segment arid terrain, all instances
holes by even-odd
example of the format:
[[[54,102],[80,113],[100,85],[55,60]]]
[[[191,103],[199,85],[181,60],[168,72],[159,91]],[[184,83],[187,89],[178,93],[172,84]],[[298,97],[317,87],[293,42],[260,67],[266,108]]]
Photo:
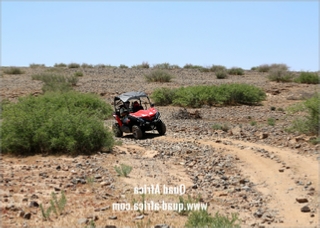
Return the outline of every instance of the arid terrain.
[[[42,93],[42,82],[32,80],[30,75],[48,72],[71,75],[79,71],[84,72],[74,89],[81,92],[98,93],[107,103],[111,104],[115,95],[130,91],[144,91],[150,95],[155,88],[162,87],[172,88],[193,85],[206,85],[228,83],[246,83],[263,88],[268,98],[258,106],[203,107],[198,109],[184,108],[169,106],[156,106],[167,128],[166,135],[160,136],[155,132],[148,133],[145,139],[136,140],[129,134],[117,139],[120,143],[111,151],[103,151],[91,156],[66,157],[45,156],[15,157],[1,154],[1,181],[0,185],[1,217],[2,227],[82,227],[89,226],[91,221],[98,227],[183,227],[188,217],[171,210],[152,210],[138,211],[114,210],[113,203],[153,202],[178,203],[180,194],[163,194],[162,186],[176,187],[185,186],[186,190],[181,196],[187,199],[189,195],[208,206],[208,211],[213,215],[217,212],[226,216],[237,213],[243,227],[319,227],[319,146],[309,143],[310,136],[284,131],[297,116],[288,114],[286,108],[319,91],[318,85],[270,82],[266,74],[247,70],[243,76],[230,76],[226,79],[216,79],[215,74],[211,72],[203,73],[195,69],[174,69],[169,72],[176,77],[169,83],[147,83],[142,75],[150,73],[152,69],[89,68],[67,69],[40,67],[38,68],[20,68],[26,73],[19,75],[2,75],[0,89],[1,98],[15,101],[18,97],[30,94],[37,96]],[[67,203],[62,214],[57,216],[52,212],[49,220],[44,221],[39,205],[42,204],[45,209],[49,207],[52,191],[61,197],[61,191],[65,192]],[[143,195],[135,194],[135,189],[159,184],[162,194],[149,194]],[[128,177],[119,177],[113,167],[122,163],[133,167]],[[229,126],[227,131],[213,130],[214,123]],[[268,125],[268,118],[276,119],[274,126]],[[105,121],[106,127],[111,127],[113,118]],[[193,115],[196,111],[200,114],[200,119]]]

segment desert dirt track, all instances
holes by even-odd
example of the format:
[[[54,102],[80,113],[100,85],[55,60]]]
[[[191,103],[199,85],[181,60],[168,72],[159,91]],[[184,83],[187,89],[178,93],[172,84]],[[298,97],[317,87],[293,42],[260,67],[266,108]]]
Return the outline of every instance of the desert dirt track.
[[[98,94],[109,104],[115,94],[143,88],[148,94],[158,87],[176,87],[188,85],[216,84],[236,82],[253,84],[262,88],[268,95],[262,106],[206,107],[198,109],[202,119],[189,119],[179,118],[177,113],[182,112],[180,107],[157,106],[167,127],[166,136],[158,136],[156,132],[148,134],[144,140],[134,140],[130,134],[118,139],[122,143],[109,152],[102,152],[89,157],[85,156],[72,157],[36,156],[24,158],[1,156],[2,181],[0,191],[1,205],[1,219],[3,227],[21,226],[40,227],[85,227],[93,218],[97,227],[104,227],[114,225],[118,227],[152,227],[163,224],[173,227],[183,227],[188,217],[173,211],[145,211],[142,217],[138,211],[116,211],[112,209],[112,203],[129,203],[142,201],[142,196],[134,193],[134,187],[147,185],[186,186],[186,192],[183,197],[201,195],[200,201],[209,205],[208,211],[214,214],[218,211],[223,214],[239,213],[242,227],[317,227],[319,223],[319,147],[308,143],[309,136],[288,133],[283,130],[295,118],[284,111],[271,111],[269,107],[284,108],[302,101],[302,97],[311,95],[318,90],[318,85],[301,85],[294,83],[274,83],[267,80],[266,74],[248,71],[242,76],[231,76],[227,79],[217,80],[212,73],[201,73],[196,70],[170,70],[175,77],[171,83],[146,83],[142,77],[152,69],[83,69],[84,76],[80,78],[75,89],[81,92],[93,92]],[[41,93],[41,82],[31,80],[31,75],[51,70],[44,68],[34,69],[26,68],[23,75],[5,75],[1,78],[0,97],[12,100],[31,93],[36,95]],[[64,214],[58,217],[52,216],[51,221],[43,221],[40,209],[33,202],[49,207],[50,195],[53,190],[58,193],[65,190],[68,201]],[[147,194],[145,200],[157,202],[179,202],[179,195]],[[118,177],[113,167],[121,163],[134,167],[128,178]],[[211,128],[213,123],[229,124],[229,132],[216,131]],[[268,126],[267,121],[271,117],[276,119],[276,126]],[[59,73],[72,74],[74,69],[58,70]],[[30,219],[25,218],[20,212],[30,213]],[[106,126],[110,126],[113,120],[106,120]],[[256,126],[249,125],[252,120],[257,122]],[[190,113],[194,113],[195,109],[186,109]],[[92,177],[94,181],[90,182],[88,177]]]

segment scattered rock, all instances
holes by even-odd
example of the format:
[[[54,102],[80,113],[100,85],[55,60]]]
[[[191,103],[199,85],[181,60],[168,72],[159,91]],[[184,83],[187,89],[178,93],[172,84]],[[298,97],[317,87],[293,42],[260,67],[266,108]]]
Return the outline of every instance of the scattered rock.
[[[308,207],[310,206],[305,205],[307,206],[305,206],[301,208],[301,212],[306,213],[310,212],[312,210]]]
[[[308,201],[308,199],[306,198],[296,198],[296,201],[299,203],[307,203]]]

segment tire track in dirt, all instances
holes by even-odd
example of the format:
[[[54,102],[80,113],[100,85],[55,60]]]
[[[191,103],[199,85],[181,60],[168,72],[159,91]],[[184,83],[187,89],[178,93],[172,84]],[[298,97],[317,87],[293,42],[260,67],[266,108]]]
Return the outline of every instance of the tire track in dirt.
[[[319,219],[316,209],[319,204],[318,200],[319,196],[318,190],[319,182],[319,163],[315,158],[307,157],[295,153],[289,149],[270,146],[241,141],[227,138],[216,140],[209,139],[195,140],[197,144],[209,145],[216,148],[221,148],[225,149],[226,153],[234,155],[238,157],[240,162],[238,165],[244,175],[248,176],[252,182],[256,184],[255,188],[269,199],[267,206],[277,212],[277,217],[281,219],[282,223],[275,224],[271,227],[316,227]],[[270,153],[276,158],[264,157],[256,151],[261,149]],[[310,193],[306,187],[296,184],[299,182],[309,183],[314,190]],[[311,213],[305,213],[301,212],[301,208],[307,205],[311,208]],[[309,203],[297,203],[296,198],[307,198]],[[171,141],[173,140],[167,136],[157,138],[162,140]],[[173,141],[183,141],[187,139],[177,138]]]

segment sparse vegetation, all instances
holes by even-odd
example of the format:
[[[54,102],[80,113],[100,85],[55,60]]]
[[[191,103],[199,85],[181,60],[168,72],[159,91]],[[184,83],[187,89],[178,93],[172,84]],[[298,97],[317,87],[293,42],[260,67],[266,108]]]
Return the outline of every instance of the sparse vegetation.
[[[227,70],[225,66],[219,65],[212,65],[210,69],[211,72],[226,72]]]
[[[265,99],[266,95],[263,90],[257,87],[251,85],[245,84],[236,84],[223,84],[219,86],[211,85],[213,86],[197,86],[181,87],[177,89],[169,90],[171,89],[156,89],[151,96],[155,103],[161,105],[167,104],[171,104],[177,105],[183,107],[188,107],[197,108],[206,105],[212,106],[213,105],[224,105],[247,104],[257,104]],[[164,100],[165,97],[168,100]],[[168,102],[173,101],[170,103]]]
[[[163,70],[155,70],[150,73],[151,74],[145,75],[145,78],[148,83],[149,82],[162,82],[160,83],[166,82],[170,82],[174,76],[169,73]]]
[[[133,68],[144,69],[149,69],[150,66],[148,62],[142,62],[143,63],[139,65],[135,65],[131,67]]]
[[[67,64],[63,63],[58,63],[54,64],[54,67],[61,67],[62,68],[67,67]]]
[[[273,118],[268,118],[267,121],[268,125],[271,126],[275,126],[275,119]]]
[[[295,78],[294,81],[295,82],[299,83],[312,84],[320,84],[320,78],[319,74],[310,72],[301,72],[299,76],[300,77]]]
[[[4,68],[3,73],[11,75],[22,74],[24,73],[24,71],[17,67],[11,67],[7,69],[5,69]]]
[[[128,176],[132,170],[132,167],[128,165],[124,164],[120,164],[120,166],[114,166],[115,171],[117,172],[119,176],[128,177]]]
[[[82,63],[81,66],[83,68],[93,68],[93,65],[92,64]]]
[[[67,200],[65,196],[64,191],[61,191],[61,198],[58,200],[56,195],[53,191],[51,194],[50,207],[47,208],[47,210],[44,209],[41,203],[40,206],[40,207],[42,215],[45,220],[48,220],[50,217],[51,212],[53,212],[55,213],[57,217],[61,215],[63,213]]]
[[[77,76],[68,76],[53,74],[40,74],[36,75],[32,75],[32,79],[35,80],[39,80],[43,82],[44,82],[44,84],[42,88],[43,92],[67,92],[71,90],[72,90],[72,86],[75,86],[78,81],[79,80]]]
[[[305,101],[290,107],[288,110],[290,114],[301,112],[306,114],[302,117],[294,119],[292,126],[287,129],[290,132],[298,132],[308,134],[318,135],[319,134],[320,124],[320,93],[316,93],[313,97],[306,100]]]
[[[240,228],[240,221],[237,214],[232,214],[230,219],[229,216],[226,216],[220,215],[218,211],[213,218],[206,210],[201,210],[199,211],[193,211],[188,217],[188,219],[185,225],[185,227],[189,228],[198,227],[219,228],[223,227],[224,228]]]
[[[124,69],[129,68],[129,67],[123,64],[120,64],[119,68],[120,68]]]
[[[103,120],[110,116],[112,112],[111,106],[107,104],[95,94],[84,94],[73,91],[64,93],[47,93],[44,95],[36,97],[31,96],[20,98],[18,103],[11,103],[2,106],[2,121],[1,134],[2,138],[1,149],[3,153],[10,153],[22,155],[28,155],[40,153],[55,154],[61,153],[73,155],[78,154],[90,154],[95,152],[103,147],[110,148],[113,146],[113,139],[112,135],[104,126]]]
[[[80,68],[80,64],[76,63],[70,63],[69,65],[68,63],[68,68]]]
[[[74,76],[78,77],[82,77],[84,75],[83,72],[77,71],[79,72],[75,72],[74,75]]]
[[[224,70],[220,70],[222,71],[216,71],[215,74],[217,79],[223,79],[227,78],[227,72]]]
[[[227,132],[229,130],[229,126],[226,124],[220,125],[222,124],[215,123],[212,125],[212,129],[215,130],[221,130]]]
[[[37,64],[33,63],[28,65],[30,66],[28,67],[32,68],[45,67],[45,64]]]
[[[181,68],[177,65],[172,65],[168,63],[164,63],[160,64],[155,64],[153,67],[153,68],[158,69],[176,69]]]
[[[200,198],[200,197],[199,195],[196,199],[192,199],[192,198],[189,194],[187,198],[188,199],[183,198],[183,196],[179,196],[179,200],[178,205],[183,205],[183,209],[177,212],[181,215],[188,215],[191,211],[192,210],[188,210],[187,205],[189,204],[198,203]]]
[[[244,74],[244,70],[242,68],[234,67],[232,68],[227,71],[229,73],[227,74],[234,75],[243,75]]]
[[[288,71],[288,67],[284,64],[272,64],[268,72],[269,72],[268,78],[270,81],[281,82],[291,82],[293,79],[293,75],[292,73]]]

